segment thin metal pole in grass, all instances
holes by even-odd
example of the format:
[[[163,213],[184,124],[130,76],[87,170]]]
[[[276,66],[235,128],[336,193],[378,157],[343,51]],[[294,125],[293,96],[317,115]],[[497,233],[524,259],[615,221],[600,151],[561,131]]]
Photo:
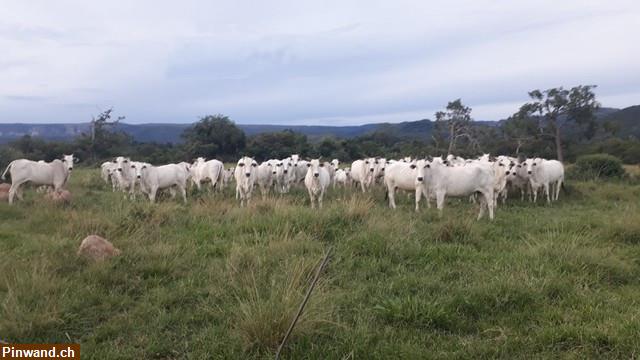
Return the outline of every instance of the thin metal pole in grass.
[[[280,359],[280,354],[286,343],[304,309],[319,278],[321,273],[325,267],[328,261],[332,248],[331,246],[327,251],[317,270],[304,298],[283,339],[277,350],[275,357],[276,360]]]

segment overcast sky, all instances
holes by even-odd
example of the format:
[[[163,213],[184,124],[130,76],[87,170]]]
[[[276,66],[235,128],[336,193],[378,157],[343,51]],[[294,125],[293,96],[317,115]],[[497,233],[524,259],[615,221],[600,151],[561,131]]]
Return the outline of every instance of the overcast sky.
[[[460,97],[478,120],[497,120],[512,114],[526,100],[529,89],[597,83],[597,95],[604,107],[623,107],[640,103],[640,1],[437,1],[298,1],[196,1],[66,1],[0,1],[0,122],[83,122],[110,106],[129,123],[168,122],[195,122],[201,115],[223,113],[239,123],[348,125],[382,121],[395,122],[430,118],[449,101]]]

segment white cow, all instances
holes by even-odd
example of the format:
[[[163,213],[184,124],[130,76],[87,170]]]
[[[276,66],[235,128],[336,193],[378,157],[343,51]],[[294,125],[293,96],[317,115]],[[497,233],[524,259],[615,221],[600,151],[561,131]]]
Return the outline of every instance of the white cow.
[[[236,165],[234,175],[236,182],[236,198],[240,200],[240,205],[242,206],[249,205],[254,185],[257,169],[257,162],[251,158],[245,156],[240,159]]]
[[[188,170],[183,166],[176,164],[171,164],[160,166],[154,166],[150,164],[137,162],[133,164],[136,178],[140,183],[142,191],[148,195],[150,201],[154,204],[156,196],[158,190],[169,188],[172,198],[175,198],[176,193],[175,191],[176,187],[181,193],[184,203],[187,203],[186,192],[186,185],[188,174]]]
[[[400,162],[396,162],[388,166],[384,175],[384,183],[386,186],[389,203],[389,208],[396,209],[395,196],[395,190],[398,189],[406,191],[411,191],[415,192],[415,212],[419,211],[419,203],[422,197],[426,199],[428,208],[430,205],[428,191],[428,187],[424,175],[424,170],[420,176],[417,168],[424,168],[427,164],[426,160],[421,159],[410,163]]]
[[[319,208],[322,208],[324,193],[330,183],[330,178],[329,173],[324,163],[321,163],[319,159],[313,159],[306,164],[308,169],[304,181],[306,187],[310,197],[311,208],[315,208],[315,203],[318,203]]]
[[[129,191],[130,198],[135,198],[136,171],[134,163],[130,159],[126,157],[119,156],[115,160],[117,167],[116,169],[118,173],[116,177],[119,183],[119,188],[125,192]]]
[[[222,181],[224,167],[223,163],[218,160],[214,159],[207,161],[202,157],[198,157],[192,165],[191,178],[193,183],[200,191],[202,182],[207,181],[211,181],[211,189],[215,190],[217,185],[219,190],[220,186],[219,185]]]
[[[530,184],[533,192],[534,202],[537,200],[537,192],[538,188],[542,187],[547,199],[547,203],[551,203],[551,200],[558,200],[560,189],[564,180],[564,167],[562,163],[556,160],[547,160],[539,158],[529,159],[525,161],[527,173],[530,177]]]
[[[234,169],[235,168],[227,168],[229,169],[225,169],[223,175],[223,180],[222,184],[224,188],[225,187],[229,185],[233,179]]]
[[[445,165],[441,158],[435,158],[431,161],[427,161],[424,167],[418,167],[418,176],[422,177],[426,180],[429,187],[429,191],[435,194],[437,202],[437,207],[441,216],[446,196],[461,197],[467,197],[476,192],[481,193],[479,219],[484,215],[486,206],[489,211],[489,216],[492,221],[494,217],[494,208],[493,204],[494,194],[494,176],[491,168],[481,164],[473,163],[462,166],[449,167]]]
[[[291,182],[293,185],[297,185],[304,181],[304,180],[306,176],[308,164],[309,162],[305,160],[299,160],[296,162],[292,162],[293,166],[292,170],[293,176],[291,176]]]
[[[336,185],[340,185],[346,188],[349,184],[350,178],[349,172],[350,174],[350,169],[346,168],[348,169],[339,169],[337,170],[334,178],[333,186],[335,189]]]
[[[367,191],[371,184],[372,184],[376,169],[375,158],[367,158],[363,160],[357,160],[352,163],[351,168],[351,177],[354,184],[360,184],[363,193]]]
[[[266,197],[273,184],[275,177],[274,175],[275,169],[273,165],[267,161],[260,164],[257,169],[256,178],[256,182],[261,192],[262,200],[266,199]]]
[[[75,160],[73,155],[63,155],[62,160],[57,159],[49,163],[43,162],[39,162],[23,159],[13,160],[7,167],[1,176],[4,180],[7,172],[10,174],[12,183],[9,192],[9,204],[13,204],[14,198],[16,194],[21,201],[23,199],[22,194],[21,185],[28,182],[37,185],[53,187],[53,191],[60,192],[66,184],[72,171]]]

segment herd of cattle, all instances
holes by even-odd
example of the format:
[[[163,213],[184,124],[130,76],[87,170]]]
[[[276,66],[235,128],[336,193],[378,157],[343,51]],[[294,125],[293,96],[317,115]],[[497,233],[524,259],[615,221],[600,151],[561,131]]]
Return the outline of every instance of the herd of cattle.
[[[500,198],[504,204],[510,189],[520,192],[522,201],[527,193],[530,200],[535,202],[541,190],[548,201],[557,200],[564,180],[564,167],[559,161],[536,158],[517,158],[506,156],[491,157],[488,153],[474,159],[466,159],[456,156],[390,160],[383,158],[368,158],[354,161],[349,167],[341,168],[337,158],[328,163],[319,159],[303,160],[298,154],[282,159],[273,159],[260,163],[247,156],[241,158],[234,167],[226,169],[221,161],[198,158],[192,163],[185,162],[158,166],[132,160],[122,156],[101,165],[101,175],[104,181],[112,186],[113,191],[122,190],[132,198],[141,193],[147,195],[150,201],[154,203],[158,190],[168,189],[172,197],[179,191],[185,203],[187,200],[188,181],[200,190],[203,183],[209,183],[214,191],[218,191],[235,181],[237,199],[243,207],[250,202],[254,190],[258,187],[264,199],[271,192],[283,194],[295,186],[303,186],[307,189],[312,207],[322,207],[324,194],[330,186],[357,187],[363,192],[369,191],[375,186],[381,186],[386,190],[389,207],[396,209],[395,192],[399,190],[414,194],[416,212],[423,197],[430,208],[430,200],[435,198],[437,209],[443,210],[446,197],[468,197],[475,202],[477,198],[480,204],[479,220],[488,209],[490,219],[494,218],[494,210]],[[21,159],[12,161],[2,174],[3,180],[9,172],[12,183],[8,190],[8,200],[11,205],[16,197],[22,199],[22,185],[28,183],[46,187],[54,192],[62,191],[70,176],[77,159],[72,155],[65,155],[60,159],[49,162]]]

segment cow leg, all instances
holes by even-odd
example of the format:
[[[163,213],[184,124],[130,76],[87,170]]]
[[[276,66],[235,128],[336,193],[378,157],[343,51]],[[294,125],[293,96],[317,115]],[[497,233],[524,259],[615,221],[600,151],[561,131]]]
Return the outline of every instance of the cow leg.
[[[555,199],[553,200],[557,201],[559,198],[559,192],[560,192],[563,181],[563,179],[559,179],[556,184]]]
[[[437,208],[439,211],[439,216],[442,217],[443,213],[444,204],[445,198],[445,193],[443,192],[436,192],[436,204]]]
[[[183,198],[183,202],[186,204],[187,203],[186,190],[186,186],[179,186],[179,189],[181,193]]]
[[[24,183],[22,182],[15,182],[17,183],[12,183],[12,184],[9,191],[9,197],[8,201],[10,205],[13,204],[14,198],[15,197],[17,192],[20,191],[20,186]],[[19,199],[22,200],[21,196],[19,196]]]
[[[493,203],[493,199],[487,199],[483,193],[483,197],[481,199],[480,197],[479,206],[479,213],[477,219],[478,220],[479,220],[483,217],[485,210],[485,206],[487,206],[489,201]]]
[[[321,210],[323,206],[323,200],[324,190],[321,190],[321,191],[318,197],[318,205]]]
[[[172,185],[169,189],[170,194],[172,199],[175,199],[176,193],[176,191],[174,187]]]
[[[546,196],[547,202],[547,204],[549,204],[551,203],[550,196],[550,191],[549,186],[550,186],[548,182],[547,181],[544,185],[544,191]]]
[[[310,203],[312,210],[315,206],[314,201],[314,197],[313,193],[311,189],[309,189],[308,192],[310,200]]]
[[[494,208],[495,208],[492,202],[489,201],[489,199],[493,199],[495,197],[491,196],[494,195],[489,193],[487,194],[483,194],[483,197],[484,195],[486,205],[489,211],[489,216],[490,220],[493,220],[494,218]]]
[[[423,195],[422,192],[422,185],[417,185],[415,191],[415,212],[418,212],[419,210],[419,202]]]
[[[393,186],[388,186],[387,192],[388,190],[388,196],[389,206],[391,209],[395,209],[396,208],[395,199],[395,187]]]

